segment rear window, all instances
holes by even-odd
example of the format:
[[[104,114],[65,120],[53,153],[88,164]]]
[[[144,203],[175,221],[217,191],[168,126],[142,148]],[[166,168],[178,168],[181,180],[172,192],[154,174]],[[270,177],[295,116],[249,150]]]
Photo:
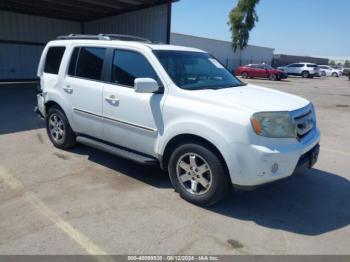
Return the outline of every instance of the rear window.
[[[106,48],[86,47],[79,47],[75,48],[72,54],[68,71],[68,75],[73,76],[79,77],[92,80],[96,80],[100,81],[102,78],[102,71],[105,58],[106,54]]]
[[[61,62],[65,51],[65,47],[50,47],[47,53],[44,68],[44,72],[47,73],[54,74],[58,74]]]

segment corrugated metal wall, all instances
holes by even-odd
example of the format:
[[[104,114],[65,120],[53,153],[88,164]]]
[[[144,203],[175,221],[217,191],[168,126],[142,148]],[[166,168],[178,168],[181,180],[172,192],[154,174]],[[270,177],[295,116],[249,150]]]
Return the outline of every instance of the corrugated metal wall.
[[[13,79],[33,79],[36,77],[36,73],[38,64],[43,47],[43,46],[24,45],[12,44],[0,44],[0,80]]]
[[[59,35],[64,35],[72,33],[81,33],[82,25],[78,22],[68,21],[57,19],[20,14],[0,10],[0,80],[31,79],[36,78],[36,70],[44,44],[48,41],[54,39]],[[167,42],[168,5],[161,5],[108,18],[87,22],[84,24],[85,33],[95,34],[100,33],[106,33],[129,34],[148,38],[154,41]],[[15,41],[12,43],[6,43],[6,41]]]
[[[80,33],[81,27],[79,22],[68,21],[57,19],[47,18],[21,14],[4,11],[0,11],[0,23],[1,27],[0,34],[0,39],[13,40],[44,43],[57,37],[57,35],[73,33]]]
[[[85,33],[92,34],[105,33],[128,34],[147,38],[153,41],[163,42],[166,43],[167,39],[168,4],[167,4],[141,10],[112,17],[97,20],[85,23]]]
[[[244,49],[240,57],[240,51],[234,52],[232,46],[231,42],[205,38],[173,33],[171,35],[171,44],[193,47],[201,49],[210,53],[218,59],[228,68],[232,70],[236,69],[240,64],[240,59],[242,64],[257,63],[266,62],[264,63],[271,64],[272,61],[274,49],[270,48],[255,46],[249,46],[245,49]]]
[[[42,49],[43,49],[46,42],[53,39],[58,35],[73,33],[80,33],[81,27],[80,22],[75,22],[34,16],[15,13],[4,11],[0,11],[0,23],[1,27],[0,34],[0,80],[4,80],[8,79],[12,80],[19,79],[32,79],[36,78],[36,72]],[[13,43],[4,43],[4,41],[13,41]]]

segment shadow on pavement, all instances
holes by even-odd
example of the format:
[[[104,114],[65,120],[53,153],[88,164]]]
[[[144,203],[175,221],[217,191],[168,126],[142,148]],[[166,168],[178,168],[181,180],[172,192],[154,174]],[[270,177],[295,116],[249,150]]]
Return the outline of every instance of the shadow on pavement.
[[[230,217],[242,220],[252,221],[261,226],[273,229],[278,229],[304,235],[317,235],[325,233],[345,227],[350,224],[350,182],[341,176],[316,169],[310,169],[286,179],[264,186],[251,192],[239,192],[235,194],[231,194],[227,200],[208,210]]]
[[[33,110],[36,104],[36,88],[37,84],[29,83],[31,84],[0,84],[0,117],[1,121],[0,130],[0,135],[7,134],[41,128],[44,127],[44,122],[37,117]]]
[[[88,156],[89,160],[95,163],[106,167],[116,171],[122,174],[132,178],[140,181],[151,186],[158,188],[172,188],[171,182],[167,173],[162,171],[158,166],[147,166],[135,163],[135,162],[106,153],[83,145],[79,145],[68,151],[73,153]]]
[[[242,220],[252,221],[259,225],[273,229],[278,229],[304,235],[317,235],[325,233],[350,225],[350,182],[341,176],[316,169],[310,169],[280,181],[263,186],[253,191],[242,191],[232,192],[227,199],[208,210],[229,217]],[[172,188],[168,175],[157,167],[139,165],[133,162],[90,148],[83,146],[79,146],[70,151],[82,155],[87,155],[89,160],[112,169],[127,176],[157,188]]]

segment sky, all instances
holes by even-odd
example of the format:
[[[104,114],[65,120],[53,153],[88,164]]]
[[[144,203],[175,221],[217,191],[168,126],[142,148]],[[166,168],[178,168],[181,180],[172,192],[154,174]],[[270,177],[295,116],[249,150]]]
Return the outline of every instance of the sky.
[[[259,20],[255,28],[251,31],[249,44],[274,48],[276,53],[296,55],[322,56],[335,59],[350,58],[350,0],[260,0],[257,9]],[[237,4],[237,0],[181,0],[173,4],[172,28],[172,32],[180,33],[217,39],[230,41],[230,35],[229,28],[227,24],[229,11]]]

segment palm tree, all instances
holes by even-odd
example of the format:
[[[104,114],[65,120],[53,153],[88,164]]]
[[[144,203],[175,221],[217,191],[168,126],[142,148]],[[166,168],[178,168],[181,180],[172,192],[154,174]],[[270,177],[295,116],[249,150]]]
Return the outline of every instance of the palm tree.
[[[241,63],[241,51],[248,45],[249,35],[250,31],[255,27],[255,23],[259,20],[255,9],[260,0],[239,0],[237,6],[232,9],[229,14],[229,22],[230,30],[232,34],[232,43],[235,53],[238,48],[240,49],[240,65]]]

